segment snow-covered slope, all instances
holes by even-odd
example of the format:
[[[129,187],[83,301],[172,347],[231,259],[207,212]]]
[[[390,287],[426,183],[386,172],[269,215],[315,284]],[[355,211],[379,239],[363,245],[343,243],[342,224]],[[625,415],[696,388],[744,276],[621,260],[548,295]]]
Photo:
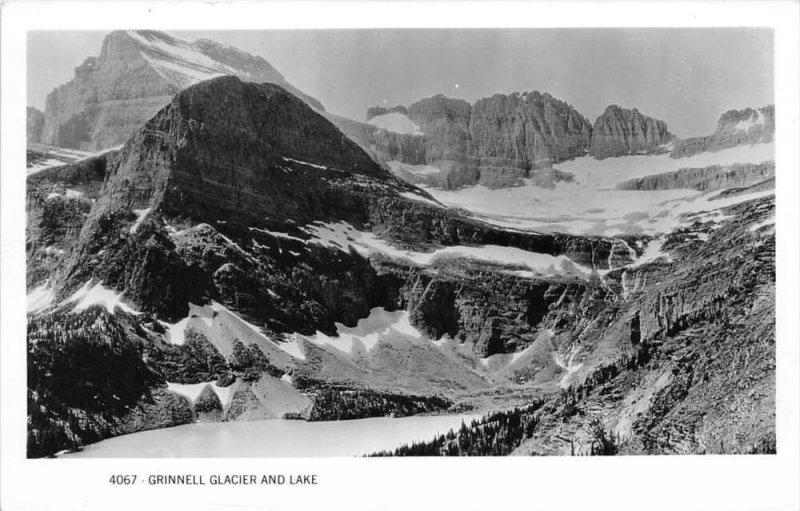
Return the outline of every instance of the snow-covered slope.
[[[127,35],[134,40],[146,61],[166,80],[180,90],[201,81],[224,75],[235,75],[244,80],[260,83],[267,82],[278,84],[303,99],[313,107],[319,110],[325,109],[317,100],[306,95],[287,82],[281,73],[261,57],[252,55],[236,48],[206,39],[187,40],[163,32],[153,31],[128,31]]]
[[[616,185],[628,179],[664,173],[684,168],[697,168],[715,165],[727,166],[739,163],[761,163],[774,160],[774,142],[744,146],[739,146],[715,152],[706,152],[683,158],[672,158],[668,155],[647,156],[637,155],[597,160],[591,157],[577,158],[557,165],[559,170],[568,172],[574,176],[574,182],[558,182],[553,189],[542,189],[529,180],[522,187],[495,189],[478,186],[455,190],[427,189],[437,200],[449,206],[467,209],[488,222],[507,227],[546,232],[565,232],[579,234],[613,235],[639,233],[654,235],[664,234],[679,226],[690,214],[713,210],[760,196],[773,194],[771,190],[757,191],[720,200],[719,191],[705,193],[690,189],[648,190],[616,190]]]

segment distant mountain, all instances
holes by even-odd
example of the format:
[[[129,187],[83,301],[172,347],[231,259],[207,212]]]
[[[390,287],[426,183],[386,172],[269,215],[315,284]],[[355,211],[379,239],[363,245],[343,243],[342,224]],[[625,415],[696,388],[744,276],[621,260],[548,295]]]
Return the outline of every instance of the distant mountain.
[[[50,145],[92,151],[106,149],[121,144],[161,108],[167,104],[175,93],[192,84],[220,75],[235,75],[246,81],[277,83],[319,110],[323,109],[322,104],[289,84],[277,70],[261,57],[251,55],[235,48],[208,40],[187,41],[158,31],[116,31],[105,37],[99,57],[89,57],[76,69],[74,78],[51,92],[47,97],[41,141]]]
[[[671,155],[675,158],[686,157],[702,152],[713,152],[736,146],[768,142],[773,141],[775,129],[775,114],[774,105],[769,105],[758,109],[749,108],[727,111],[720,117],[715,132],[709,136],[691,138],[677,141]]]
[[[672,147],[667,145],[675,138],[668,130],[665,122],[642,114],[636,109],[627,109],[611,104],[596,121],[593,129],[590,153],[598,159],[610,157],[640,154],[649,154],[669,152]]]

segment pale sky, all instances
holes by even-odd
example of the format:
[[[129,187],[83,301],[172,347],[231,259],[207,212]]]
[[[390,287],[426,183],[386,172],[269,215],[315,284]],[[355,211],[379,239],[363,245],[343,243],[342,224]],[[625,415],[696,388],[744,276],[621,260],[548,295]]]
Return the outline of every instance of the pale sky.
[[[748,28],[674,29],[432,29],[217,31],[169,32],[186,39],[209,38],[264,57],[296,87],[320,100],[328,111],[363,121],[368,106],[409,104],[439,93],[471,102],[494,94],[538,90],[570,103],[593,123],[607,105],[618,104],[664,120],[673,133],[683,138],[711,133],[724,110],[773,104],[773,38],[771,29]],[[30,32],[28,42],[28,103],[41,109],[49,91],[72,78],[74,70],[86,57],[98,55],[105,32]]]

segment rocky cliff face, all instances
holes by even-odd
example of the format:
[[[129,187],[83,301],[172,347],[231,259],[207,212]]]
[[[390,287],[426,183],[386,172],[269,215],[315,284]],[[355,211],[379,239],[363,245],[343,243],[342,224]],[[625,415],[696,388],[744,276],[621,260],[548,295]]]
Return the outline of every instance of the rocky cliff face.
[[[123,143],[161,108],[169,102],[173,94],[191,84],[216,76],[230,73],[248,81],[277,83],[297,94],[316,108],[323,109],[321,104],[294,88],[266,61],[233,48],[207,40],[185,41],[160,32],[148,31],[128,32],[118,31],[106,36],[99,57],[88,57],[75,71],[75,77],[49,94],[46,103],[41,141],[47,144],[70,148],[95,151],[112,147]]]
[[[674,158],[686,157],[703,152],[712,152],[740,145],[749,145],[773,140],[775,128],[774,105],[769,105],[758,109],[747,108],[742,110],[731,110],[723,114],[718,121],[717,128],[713,134],[703,137],[691,138],[677,141],[670,155]]]
[[[500,95],[482,99],[471,105],[465,101],[439,95],[414,103],[408,110],[409,118],[421,127],[425,140],[425,163],[440,170],[436,175],[423,177],[424,182],[450,188],[480,183],[492,188],[518,184],[522,178],[535,177],[537,170],[547,168],[553,163],[585,154],[590,145],[592,128],[588,121],[570,106],[547,94],[531,93]],[[402,163],[413,163],[406,160],[398,160]]]
[[[409,108],[409,118],[419,126],[425,135],[426,163],[436,165],[447,177],[447,183],[451,188],[475,183],[479,176],[472,154],[471,138],[469,131],[471,107],[466,101],[448,98],[440,94],[414,103]]]
[[[656,154],[669,151],[665,146],[674,139],[664,122],[642,114],[636,109],[627,109],[611,104],[596,121],[593,128],[590,153],[598,159],[636,154]]]
[[[737,164],[723,167],[718,165],[700,168],[687,168],[672,172],[632,179],[619,184],[617,188],[623,190],[653,190],[676,189],[693,189],[701,191],[709,191],[735,187],[745,187],[774,178],[775,168],[774,162],[766,162],[762,164]]]
[[[30,143],[37,143],[41,142],[43,126],[44,124],[44,113],[37,109],[29,106],[26,111],[27,113],[27,133],[26,140]]]
[[[590,144],[592,131],[589,122],[569,105],[546,94],[535,92],[503,96],[498,95],[480,100],[473,106],[470,127],[470,133],[481,175],[481,181],[491,186],[508,185],[510,179],[526,177],[530,170],[549,167],[554,163],[585,154]]]

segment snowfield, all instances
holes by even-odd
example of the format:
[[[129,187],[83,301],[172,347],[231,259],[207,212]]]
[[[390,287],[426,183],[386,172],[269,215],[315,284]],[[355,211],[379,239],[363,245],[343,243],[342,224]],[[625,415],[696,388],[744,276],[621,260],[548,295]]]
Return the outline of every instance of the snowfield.
[[[618,184],[629,179],[675,171],[684,168],[700,168],[715,165],[725,166],[740,163],[751,163],[758,164],[775,159],[775,151],[774,142],[745,146],[738,146],[716,152],[706,152],[683,158],[671,158],[669,154],[651,155],[637,155],[609,158],[598,160],[590,156],[586,156],[563,162],[555,165],[559,170],[573,174],[577,183],[597,189],[612,188]]]
[[[148,36],[136,31],[128,31],[128,35],[149,51],[143,53],[144,58],[151,64],[162,77],[171,82],[177,83],[181,88],[212,78],[229,74],[235,74],[235,70],[228,66],[218,62],[194,48],[193,42],[184,40],[171,35],[174,45],[157,36]]]
[[[35,288],[28,293],[27,298],[27,313],[34,313],[43,310],[49,307],[54,303],[55,295],[54,291],[47,282]]]
[[[406,115],[399,112],[394,112],[373,117],[366,123],[392,132],[409,135],[414,135],[419,136],[424,134],[419,126],[409,119]]]
[[[628,179],[677,170],[681,168],[740,163],[760,163],[774,159],[774,143],[766,143],[750,146],[741,146],[713,153],[702,153],[688,158],[672,159],[668,155],[646,156],[629,156],[596,160],[588,156],[559,164],[558,169],[575,174],[575,182],[558,182],[553,190],[536,187],[529,180],[526,186],[500,189],[489,189],[480,185],[456,190],[426,189],[435,199],[448,206],[462,208],[473,212],[475,216],[495,225],[522,230],[612,236],[623,234],[635,234],[662,235],[681,225],[689,214],[711,211],[752,199],[773,194],[769,191],[716,200],[717,192],[701,192],[681,189],[646,191],[615,190],[617,184]]]

